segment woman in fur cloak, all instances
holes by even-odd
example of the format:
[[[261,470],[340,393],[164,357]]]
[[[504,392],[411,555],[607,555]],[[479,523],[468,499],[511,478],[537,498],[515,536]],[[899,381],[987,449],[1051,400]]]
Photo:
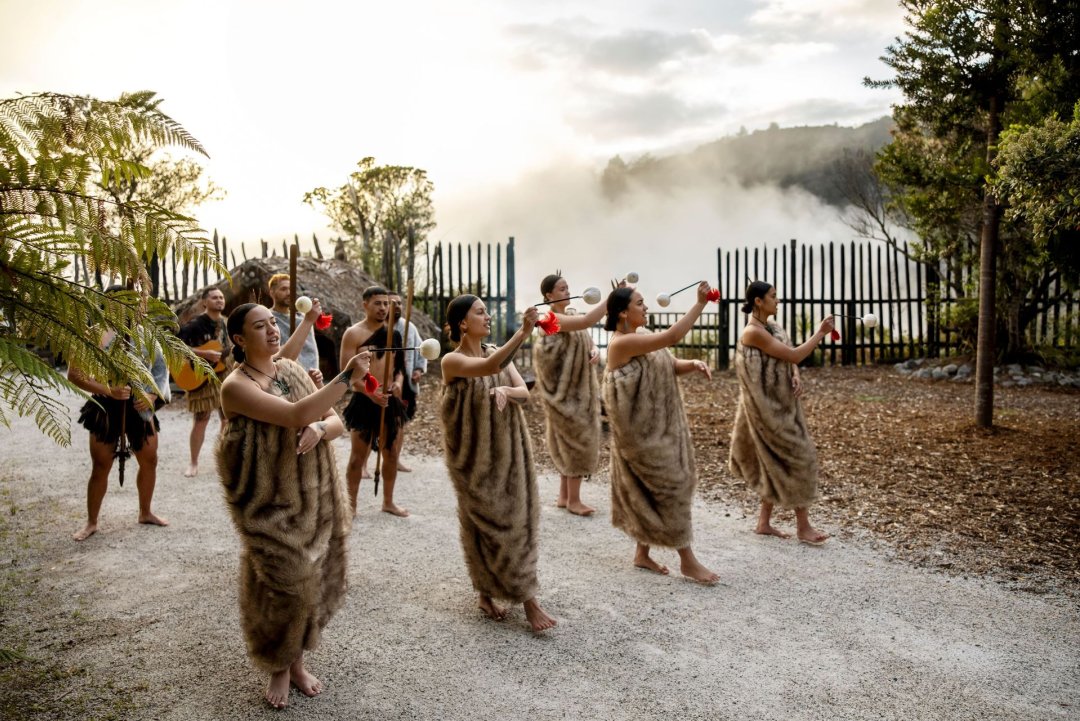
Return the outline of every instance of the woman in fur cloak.
[[[304,668],[303,652],[316,646],[323,628],[343,602],[346,586],[346,543],[351,516],[344,486],[339,481],[334,453],[329,441],[343,433],[343,424],[331,406],[343,397],[351,383],[361,384],[370,364],[367,351],[354,356],[336,379],[318,391],[306,371],[293,360],[306,337],[306,332],[294,332],[285,348],[279,350],[279,333],[270,310],[258,304],[245,304],[235,309],[226,324],[238,365],[221,386],[222,408],[228,424],[217,445],[217,465],[229,511],[242,541],[239,595],[242,625],[251,659],[272,675],[264,697],[275,709],[287,705],[290,682],[308,697],[321,693],[322,683]]]
[[[496,598],[523,604],[527,620],[536,633],[557,625],[536,600],[539,527],[539,501],[531,448],[521,404],[528,400],[529,391],[512,362],[512,356],[532,331],[538,312],[533,306],[524,311],[522,326],[502,348],[481,344],[490,333],[490,317],[483,302],[473,295],[455,297],[446,310],[449,338],[459,345],[441,360],[444,387],[440,407],[446,464],[457,495],[460,536],[466,564],[483,613],[496,621],[504,618],[508,610],[494,603]]]
[[[535,339],[533,345],[533,358],[537,389],[545,411],[547,449],[560,475],[560,490],[556,505],[582,517],[590,515],[596,510],[580,501],[581,478],[594,474],[598,465],[600,440],[600,396],[597,375],[593,366],[599,361],[599,353],[589,331],[606,312],[605,306],[599,305],[583,315],[572,314],[569,304],[570,291],[567,281],[558,273],[544,277],[540,287],[543,297],[558,320],[558,332]]]
[[[635,566],[666,575],[669,570],[649,557],[652,545],[676,548],[680,557],[682,575],[707,585],[717,582],[719,577],[701,564],[692,552],[691,505],[696,482],[696,469],[684,407],[676,376],[696,371],[711,379],[711,370],[701,360],[678,360],[667,349],[687,334],[703,310],[710,288],[704,280],[698,287],[696,303],[677,323],[661,333],[637,333],[647,323],[647,308],[641,293],[630,287],[619,287],[608,296],[606,328],[614,333],[609,342],[603,385],[603,398],[613,436],[611,450],[612,524],[636,540]]]
[[[822,544],[829,536],[810,525],[807,508],[817,497],[818,466],[816,449],[808,433],[800,398],[803,392],[798,366],[833,329],[832,315],[823,319],[814,335],[800,346],[793,348],[783,327],[767,319],[776,313],[778,302],[776,289],[764,281],[754,281],[747,288],[743,312],[751,314],[736,350],[735,367],[740,386],[740,396],[731,438],[729,462],[730,471],[761,497],[761,503],[756,533],[786,538],[790,536],[770,525],[773,506],[795,510],[798,540],[812,544]]]

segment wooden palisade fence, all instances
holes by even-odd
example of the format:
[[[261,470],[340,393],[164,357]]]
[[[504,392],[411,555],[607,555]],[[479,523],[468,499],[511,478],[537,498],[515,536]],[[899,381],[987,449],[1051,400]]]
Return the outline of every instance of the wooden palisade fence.
[[[960,307],[974,299],[957,297],[955,289],[968,283],[971,269],[958,271],[945,264],[919,262],[907,244],[895,246],[870,241],[805,245],[793,239],[789,243],[732,250],[717,249],[717,284],[722,297],[718,305],[710,304],[694,328],[674,350],[681,356],[708,359],[714,367],[727,368],[747,317],[740,311],[748,279],[764,280],[776,286],[781,300],[777,320],[786,328],[794,344],[801,344],[814,332],[821,318],[832,312],[858,317],[872,312],[880,323],[870,330],[853,318],[838,318],[839,342],[826,341],[806,362],[814,364],[867,364],[925,356],[936,357],[970,351],[957,331],[954,320]],[[395,260],[397,287],[405,287],[411,267],[418,273],[414,305],[442,327],[447,303],[461,293],[471,293],[483,299],[492,317],[492,342],[501,344],[516,330],[519,321],[516,308],[515,241],[511,236],[506,243],[426,243],[419,262]],[[1061,293],[1062,281],[1058,278],[1049,294],[1057,302],[1041,302],[1035,320],[1026,328],[1028,344],[1073,349],[1080,338],[1080,294]],[[205,268],[200,272],[170,256],[150,269],[158,296],[172,303],[211,283]],[[212,243],[227,267],[235,267],[249,256],[241,244],[241,258],[215,230]],[[682,313],[654,311],[650,314],[650,328],[668,328]],[[591,330],[599,347],[606,347],[610,335],[600,324]],[[100,284],[100,279],[90,279],[84,263],[74,269],[75,277]],[[527,343],[516,358],[523,365],[530,365],[531,352]],[[261,257],[276,255],[276,247],[260,240]],[[312,237],[315,257],[324,258],[317,237]],[[282,241],[282,257],[289,257],[289,243]]]

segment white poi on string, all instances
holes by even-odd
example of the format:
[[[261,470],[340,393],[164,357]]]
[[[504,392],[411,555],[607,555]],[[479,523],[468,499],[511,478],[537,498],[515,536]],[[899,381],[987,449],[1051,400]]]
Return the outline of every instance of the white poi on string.
[[[866,314],[861,317],[838,313],[833,313],[834,316],[854,319],[863,323],[866,328],[875,328],[878,324],[878,320],[877,316],[871,313]]]
[[[438,358],[441,353],[441,345],[438,339],[430,338],[422,342],[419,349],[422,356],[427,360],[432,361]]]
[[[594,305],[600,301],[602,296],[601,291],[595,287],[588,287],[579,295],[575,295],[557,299],[550,300],[546,300],[533,304],[533,308],[563,302],[580,298],[590,305]]]
[[[691,288],[698,286],[702,281],[697,281],[685,287],[671,293],[661,293],[657,295],[656,300],[657,304],[661,307],[668,307],[673,296],[683,292]],[[715,302],[719,300],[719,291],[714,288],[710,288],[708,299]]]
[[[628,283],[638,283],[640,279],[639,274],[635,271],[631,271],[626,274],[624,280]]]
[[[308,313],[311,309],[313,304],[311,298],[307,296],[300,296],[296,298],[295,305],[296,311],[302,314]]]
[[[430,338],[423,341],[419,346],[401,347],[392,347],[370,348],[369,352],[378,353],[389,351],[397,351],[418,350],[423,357],[429,361],[437,359],[441,353],[441,345],[439,340],[434,338]]]
[[[602,294],[599,288],[593,287],[589,287],[583,292],[582,297],[585,302],[590,305],[594,305],[600,302]]]

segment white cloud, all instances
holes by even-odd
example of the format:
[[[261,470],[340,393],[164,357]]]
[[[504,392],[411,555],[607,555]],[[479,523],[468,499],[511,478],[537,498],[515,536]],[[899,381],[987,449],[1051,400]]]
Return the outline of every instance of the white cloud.
[[[863,26],[880,15],[892,36],[901,30],[877,2],[808,0],[804,3],[697,0],[629,4],[612,0],[573,6],[554,0],[519,3],[467,0],[464,6],[424,0],[398,4],[315,1],[306,5],[278,0],[255,4],[238,0],[191,0],[182,7],[139,0],[38,0],[0,3],[0,96],[46,90],[114,97],[124,90],[151,88],[165,98],[164,108],[209,148],[208,174],[229,192],[225,200],[199,210],[203,224],[252,243],[318,230],[323,219],[300,201],[304,192],[318,185],[338,185],[361,157],[426,168],[438,191],[437,201],[508,183],[560,156],[585,165],[620,152],[632,154],[709,141],[745,126],[818,122],[862,120],[886,112],[891,95],[861,88],[862,75],[885,75],[877,59],[885,45]],[[450,211],[437,204],[437,220],[442,224]],[[838,12],[850,26],[835,25]]]
[[[903,12],[896,0],[756,0],[760,8],[749,16],[749,22],[757,26],[795,30],[802,34],[813,34],[836,31],[872,32],[876,35],[892,36],[897,34]]]

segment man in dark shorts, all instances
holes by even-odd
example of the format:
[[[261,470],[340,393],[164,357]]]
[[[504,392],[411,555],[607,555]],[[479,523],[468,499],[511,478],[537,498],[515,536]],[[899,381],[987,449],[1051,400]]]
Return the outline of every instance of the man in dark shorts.
[[[346,474],[354,514],[357,506],[357,498],[364,462],[376,438],[382,454],[383,497],[382,511],[403,517],[410,515],[408,510],[394,504],[393,496],[398,470],[398,462],[403,436],[401,431],[407,416],[401,396],[405,376],[404,353],[395,351],[389,389],[381,387],[371,392],[355,391],[343,414],[346,426],[351,432],[351,451]],[[379,286],[372,286],[365,290],[363,296],[366,318],[347,329],[341,340],[340,353],[344,364],[364,347],[402,347],[401,336],[394,332],[387,343],[386,321],[390,308],[389,291]],[[376,353],[371,360],[371,374],[382,381],[386,361],[384,353]],[[379,428],[385,406],[385,426]]]
[[[81,408],[79,423],[90,431],[90,450],[92,469],[87,488],[87,525],[73,536],[74,540],[82,541],[97,532],[99,516],[122,427],[125,431],[129,447],[139,465],[136,480],[139,502],[138,523],[167,527],[168,521],[152,512],[151,505],[156,479],[158,439],[160,426],[154,410],[169,401],[168,370],[159,352],[151,359],[144,360],[158,388],[144,387],[145,397],[134,392],[130,383],[107,383],[91,378],[76,366],[69,366],[68,377],[71,382],[95,397]],[[101,337],[101,345],[106,348],[116,339],[115,332],[109,331]],[[158,389],[165,396],[160,398],[156,395]]]

